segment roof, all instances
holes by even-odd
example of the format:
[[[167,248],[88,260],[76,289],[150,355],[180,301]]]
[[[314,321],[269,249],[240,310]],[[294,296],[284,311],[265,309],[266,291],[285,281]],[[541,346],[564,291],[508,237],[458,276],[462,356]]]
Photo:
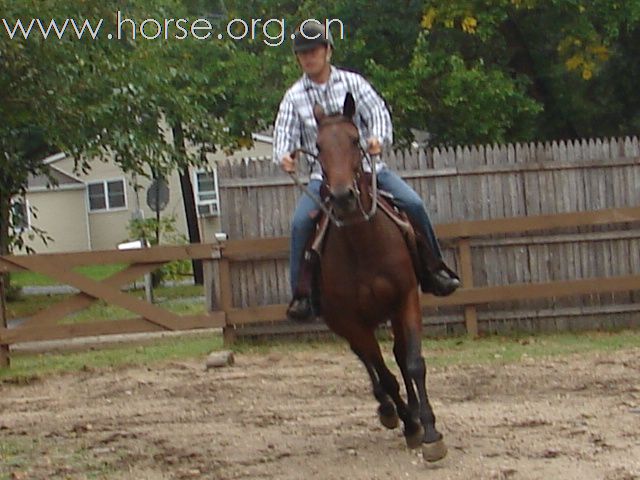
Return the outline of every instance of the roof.
[[[29,191],[60,188],[85,188],[85,182],[53,165],[57,162],[67,158],[67,155],[63,153],[58,153],[48,157],[43,160],[44,164],[49,166],[50,174],[49,176],[45,175],[29,175],[27,190]],[[51,184],[51,179],[53,179],[57,182],[57,186],[53,187]]]
[[[31,191],[44,189],[65,187],[70,188],[68,187],[85,188],[85,183],[74,177],[53,166],[50,166],[50,176],[42,175],[35,176],[29,175],[27,190]],[[51,186],[51,178],[57,182],[56,186]]]

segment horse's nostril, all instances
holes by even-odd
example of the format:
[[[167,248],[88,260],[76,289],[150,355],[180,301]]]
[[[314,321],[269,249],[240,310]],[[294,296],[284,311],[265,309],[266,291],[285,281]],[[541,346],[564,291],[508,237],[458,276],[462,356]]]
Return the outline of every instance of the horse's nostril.
[[[343,189],[336,189],[330,193],[332,200],[339,202],[344,202],[348,201],[353,198],[354,194],[353,190],[349,188],[345,188]]]
[[[330,192],[331,201],[338,209],[345,210],[351,210],[354,206],[355,193],[352,188],[335,189]]]

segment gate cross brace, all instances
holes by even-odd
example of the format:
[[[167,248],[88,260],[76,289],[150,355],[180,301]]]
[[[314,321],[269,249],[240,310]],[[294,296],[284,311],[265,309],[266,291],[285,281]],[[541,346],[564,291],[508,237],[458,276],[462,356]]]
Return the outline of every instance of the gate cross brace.
[[[123,270],[100,282],[91,279],[70,270],[66,267],[50,258],[44,259],[25,256],[12,258],[11,262],[22,267],[47,276],[78,289],[82,292],[44,311],[38,313],[28,320],[29,325],[38,322],[49,325],[54,323],[64,316],[87,307],[98,300],[102,299],[109,303],[126,309],[141,316],[144,320],[169,330],[180,329],[180,319],[179,315],[174,314],[147,302],[123,293],[117,288],[124,283],[133,280],[165,263],[134,264]]]

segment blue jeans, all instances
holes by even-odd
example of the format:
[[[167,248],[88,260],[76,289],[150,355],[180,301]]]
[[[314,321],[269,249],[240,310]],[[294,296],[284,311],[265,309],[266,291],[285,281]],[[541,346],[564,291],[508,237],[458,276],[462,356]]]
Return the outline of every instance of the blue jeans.
[[[377,175],[379,188],[393,194],[395,204],[409,216],[411,220],[421,228],[424,235],[428,240],[434,254],[438,259],[442,260],[442,253],[424,203],[418,194],[399,176],[388,168],[383,168]],[[319,207],[304,193],[299,200],[293,216],[290,252],[290,275],[291,287],[294,294],[298,281],[302,257],[307,242],[315,227],[315,220],[310,216]],[[319,197],[321,180],[311,180],[308,185],[309,190]]]
[[[300,268],[305,247],[310,236],[314,230],[316,222],[311,216],[318,208],[315,202],[304,192],[298,201],[292,220],[292,228],[290,244],[290,278],[291,290],[294,295],[297,286]],[[308,184],[308,190],[319,198],[322,181],[312,178]]]

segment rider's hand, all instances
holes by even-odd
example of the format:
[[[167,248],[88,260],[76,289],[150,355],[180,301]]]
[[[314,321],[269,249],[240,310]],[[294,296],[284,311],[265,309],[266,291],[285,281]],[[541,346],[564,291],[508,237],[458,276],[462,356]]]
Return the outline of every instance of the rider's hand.
[[[379,139],[376,137],[372,137],[368,139],[367,143],[368,153],[371,155],[380,155],[382,151],[382,146]]]
[[[296,169],[296,162],[294,158],[289,154],[285,154],[281,159],[281,161],[280,165],[283,170],[288,173],[295,173]]]

